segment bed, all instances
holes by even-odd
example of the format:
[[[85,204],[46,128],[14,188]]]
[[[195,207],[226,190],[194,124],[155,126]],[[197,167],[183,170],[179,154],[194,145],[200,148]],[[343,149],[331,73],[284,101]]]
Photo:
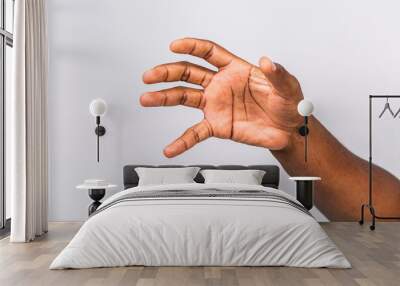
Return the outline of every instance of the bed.
[[[250,166],[228,165],[222,166],[198,165],[200,169],[243,170],[265,170],[260,185],[206,183],[199,172],[194,179],[194,183],[140,186],[136,167],[158,168],[163,167],[181,168],[181,165],[157,166],[129,165],[123,169],[124,190],[106,199],[99,208],[84,224],[72,240],[50,265],[50,269],[112,267],[136,265],[153,266],[274,266],[351,268],[350,264],[343,254],[330,239],[310,213],[294,198],[279,189],[279,167],[272,165],[254,165]]]

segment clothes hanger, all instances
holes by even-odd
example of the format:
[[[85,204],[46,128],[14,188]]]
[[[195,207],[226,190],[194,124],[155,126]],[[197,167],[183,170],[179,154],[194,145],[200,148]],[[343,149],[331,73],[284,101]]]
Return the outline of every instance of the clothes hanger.
[[[386,98],[387,101],[386,102],[383,110],[379,116],[380,119],[386,111],[387,109],[390,112],[393,117],[395,117],[395,115],[390,106],[388,98]],[[398,114],[400,110],[397,112],[396,113],[396,117],[397,115]]]
[[[395,112],[394,118],[396,118],[400,113],[400,107],[396,113]]]

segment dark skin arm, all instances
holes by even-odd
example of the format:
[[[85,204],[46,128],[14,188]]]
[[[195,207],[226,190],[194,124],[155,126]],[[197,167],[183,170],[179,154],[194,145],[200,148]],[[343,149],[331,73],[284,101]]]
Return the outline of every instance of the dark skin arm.
[[[199,109],[204,113],[204,119],[190,128],[163,150],[166,157],[177,156],[210,137],[232,140],[241,143],[268,148],[290,175],[310,175],[322,177],[322,181],[317,183],[316,206],[331,220],[355,220],[359,218],[359,211],[361,204],[367,202],[368,188],[368,163],[347,150],[316,118],[310,117],[309,123],[311,131],[309,136],[310,150],[307,164],[304,163],[304,139],[296,132],[304,120],[297,112],[297,104],[303,97],[300,85],[296,78],[284,69],[281,65],[274,63],[266,57],[261,58],[258,66],[253,65],[231,53],[215,43],[205,40],[185,38],[173,42],[170,47],[171,51],[182,54],[188,54],[203,58],[218,69],[212,70],[186,62],[170,63],[157,66],[143,74],[143,81],[148,84],[167,82],[184,81],[199,85],[201,89],[178,87],[142,94],[140,101],[143,106],[148,107],[182,105]],[[398,179],[379,167],[374,166],[374,204],[380,216],[400,216],[400,183]]]
[[[360,205],[368,202],[368,162],[355,155],[343,146],[315,117],[311,116],[309,120],[310,131],[309,138],[309,151],[308,162],[304,164],[304,138],[296,132],[292,134],[291,142],[285,149],[272,151],[273,154],[291,176],[304,175],[320,176],[322,180],[316,183],[315,202],[317,207],[331,220],[360,220]],[[387,171],[377,166],[373,166],[373,196],[374,206],[379,216],[400,216],[400,181]],[[366,213],[370,214],[366,208]]]

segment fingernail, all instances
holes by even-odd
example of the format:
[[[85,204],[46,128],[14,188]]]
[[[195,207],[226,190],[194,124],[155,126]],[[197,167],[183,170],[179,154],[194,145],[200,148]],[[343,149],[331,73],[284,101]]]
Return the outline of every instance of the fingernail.
[[[145,94],[142,94],[139,99],[139,101],[142,106],[146,106],[146,103],[144,98],[145,96]]]
[[[144,77],[151,73],[151,70],[148,70],[143,73],[143,77]]]
[[[173,148],[170,148],[169,146],[167,147],[163,150],[164,155],[168,158],[174,157],[173,156],[173,150],[170,150]]]
[[[149,77],[152,71],[153,70],[147,70],[149,71],[145,71],[142,76],[142,79],[144,83],[149,83],[148,77]]]
[[[173,51],[174,51],[175,44],[180,41],[181,41],[181,39],[177,39],[173,41],[172,41],[169,46],[170,50]]]

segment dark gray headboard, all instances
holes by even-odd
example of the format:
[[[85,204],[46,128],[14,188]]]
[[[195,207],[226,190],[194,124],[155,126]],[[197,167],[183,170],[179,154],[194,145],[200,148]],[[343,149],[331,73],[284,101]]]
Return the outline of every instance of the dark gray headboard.
[[[221,165],[217,166],[211,165],[187,165],[190,166],[196,166],[202,169],[211,169],[232,170],[236,170],[251,169],[262,170],[266,171],[262,181],[262,185],[267,187],[278,188],[279,186],[280,171],[278,166],[274,165],[252,165],[248,166],[236,165]],[[176,167],[186,167],[182,165],[161,165],[157,166],[151,165],[126,165],[123,169],[123,175],[124,189],[135,187],[138,185],[139,177],[134,169],[137,167],[150,167],[154,168],[161,167],[159,168]],[[195,181],[198,183],[204,183],[204,179],[200,173],[196,176]]]

